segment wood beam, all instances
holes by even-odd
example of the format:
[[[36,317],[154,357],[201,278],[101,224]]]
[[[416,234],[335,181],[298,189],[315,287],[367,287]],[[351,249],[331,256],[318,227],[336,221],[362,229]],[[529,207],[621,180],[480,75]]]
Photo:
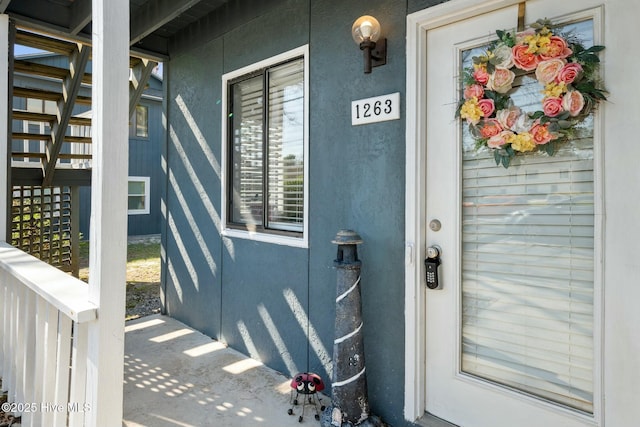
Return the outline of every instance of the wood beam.
[[[91,21],[91,0],[75,0],[71,5],[71,13],[69,27],[70,32],[73,36],[77,34],[88,25]]]
[[[135,112],[136,107],[141,98],[153,70],[158,63],[151,61],[143,60],[131,70],[131,82],[132,90],[130,91],[129,112],[129,118],[131,118]]]
[[[47,142],[46,151],[47,156],[43,164],[44,177],[43,182],[43,186],[49,186],[52,181],[58,157],[67,129],[75,101],[81,86],[82,80],[89,58],[91,47],[84,45],[78,45],[78,49],[70,59],[70,71],[69,76],[65,79],[63,87],[63,93],[64,99],[58,103],[58,120],[54,122],[51,131],[51,140]]]
[[[137,11],[136,15],[131,17],[131,30],[130,45],[134,45],[141,40],[162,26],[175,18],[202,0],[185,0],[178,2],[174,0],[149,0]]]
[[[57,120],[57,116],[52,114],[41,113],[37,113],[25,111],[13,111],[13,120],[33,121],[47,123],[52,123]],[[69,125],[91,126],[91,118],[87,117],[73,116],[69,120]]]
[[[87,186],[91,185],[91,169],[59,169],[56,174],[51,186],[66,186],[70,185]],[[41,168],[11,167],[12,180],[12,184],[18,186],[37,186],[41,185],[43,177]]]
[[[97,427],[108,427],[122,424],[123,413],[124,328],[126,284],[128,156],[129,46],[129,0],[92,0],[92,19],[93,49],[92,121],[93,152],[90,242],[90,254],[89,301],[99,306],[98,320],[89,323],[87,362],[87,403],[92,410],[85,413],[85,425]]]

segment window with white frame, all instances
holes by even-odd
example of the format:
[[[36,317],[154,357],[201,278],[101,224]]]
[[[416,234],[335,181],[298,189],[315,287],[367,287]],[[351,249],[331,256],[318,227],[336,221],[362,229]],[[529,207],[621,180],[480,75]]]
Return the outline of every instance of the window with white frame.
[[[226,93],[226,165],[228,169],[226,187],[223,192],[225,200],[225,221],[228,230],[236,230],[254,235],[281,236],[297,239],[305,239],[307,211],[307,110],[306,47],[305,47],[224,76],[223,82]],[[270,241],[270,236],[261,240]]]
[[[132,215],[145,214],[149,214],[150,210],[150,177],[128,177],[128,214]]]
[[[137,105],[134,113],[131,118],[130,125],[130,136],[144,139],[149,137],[148,118],[148,106],[142,105]]]

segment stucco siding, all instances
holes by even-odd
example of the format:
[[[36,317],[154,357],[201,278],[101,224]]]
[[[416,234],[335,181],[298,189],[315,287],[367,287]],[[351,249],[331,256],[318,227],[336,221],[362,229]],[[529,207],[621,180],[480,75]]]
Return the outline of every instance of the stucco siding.
[[[291,369],[316,371],[329,383],[334,334],[336,271],[333,266],[337,248],[331,241],[340,229],[351,228],[359,233],[364,241],[359,250],[362,267],[362,291],[369,398],[373,411],[395,427],[407,424],[403,417],[404,375],[404,263],[405,126],[404,117],[406,3],[389,0],[346,2],[334,0],[292,1],[280,0],[259,16],[233,14],[235,21],[225,21],[226,33],[218,35],[202,30],[186,49],[173,51],[167,68],[169,133],[166,150],[169,179],[167,195],[166,266],[163,282],[167,313],[287,374]],[[309,47],[309,159],[309,248],[298,248],[221,236],[221,178],[216,170],[222,161],[222,75],[308,43]],[[378,17],[388,41],[388,63],[365,76],[361,52],[350,36],[352,21],[365,13]],[[401,119],[361,126],[351,126],[351,100],[400,92]],[[206,236],[205,246],[216,268],[211,268],[193,231],[194,227]],[[185,200],[191,213],[185,214]]]

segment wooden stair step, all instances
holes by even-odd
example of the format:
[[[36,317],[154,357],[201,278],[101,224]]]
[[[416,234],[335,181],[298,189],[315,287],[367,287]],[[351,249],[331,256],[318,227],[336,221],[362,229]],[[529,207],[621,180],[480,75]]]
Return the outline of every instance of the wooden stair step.
[[[62,99],[62,93],[50,91],[35,89],[19,87],[13,87],[13,96],[18,97],[31,98],[38,99],[55,101],[56,102]],[[85,96],[77,96],[75,100],[77,104],[91,105],[91,97]]]
[[[41,134],[31,133],[17,132],[13,132],[12,135],[12,139],[17,140],[39,140],[46,141],[51,139],[51,138],[50,134]]]
[[[38,140],[47,141],[51,139],[51,134],[22,133],[24,132],[13,132],[12,135],[12,139],[17,140],[31,140],[35,141]],[[92,138],[90,137],[72,136],[66,135],[63,142],[68,143],[77,143],[92,144]]]
[[[66,78],[69,74],[69,70],[68,69],[51,66],[18,59],[14,63],[14,71],[39,76],[56,78],[62,80]],[[92,80],[91,74],[85,73],[82,79],[82,83],[91,84]]]
[[[91,144],[92,142],[92,138],[90,137],[70,136],[64,136],[64,142],[69,143],[78,143]]]
[[[14,158],[38,158],[43,159],[46,157],[45,153],[25,152],[14,152],[10,155]],[[57,157],[60,159],[74,159],[79,160],[81,159],[88,160],[92,159],[92,155],[88,154],[76,154],[62,153]]]
[[[11,155],[14,158],[45,158],[45,154],[44,153],[26,152],[12,152]]]
[[[76,44],[65,40],[56,39],[40,34],[18,29],[16,32],[16,36],[15,43],[17,44],[67,56],[71,55],[76,48]]]
[[[56,120],[56,116],[52,114],[38,113],[31,112],[20,110],[13,110],[12,114],[12,118],[16,120],[21,120],[39,122],[52,123]],[[91,126],[91,118],[84,117],[80,117],[72,116],[69,122],[70,125]]]

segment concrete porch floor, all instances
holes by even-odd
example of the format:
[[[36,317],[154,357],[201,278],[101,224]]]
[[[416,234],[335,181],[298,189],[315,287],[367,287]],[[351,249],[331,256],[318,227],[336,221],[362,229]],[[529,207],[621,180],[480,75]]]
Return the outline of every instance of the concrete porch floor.
[[[125,332],[124,387],[124,406],[123,427],[200,427],[204,426],[225,427],[261,426],[270,427],[279,426],[321,425],[314,417],[315,412],[311,406],[307,406],[302,424],[297,421],[302,409],[299,405],[294,410],[295,416],[288,415],[287,411],[290,406],[290,379],[235,351],[170,317],[159,315],[153,315],[127,322]],[[328,404],[329,399],[323,396],[323,404]]]

